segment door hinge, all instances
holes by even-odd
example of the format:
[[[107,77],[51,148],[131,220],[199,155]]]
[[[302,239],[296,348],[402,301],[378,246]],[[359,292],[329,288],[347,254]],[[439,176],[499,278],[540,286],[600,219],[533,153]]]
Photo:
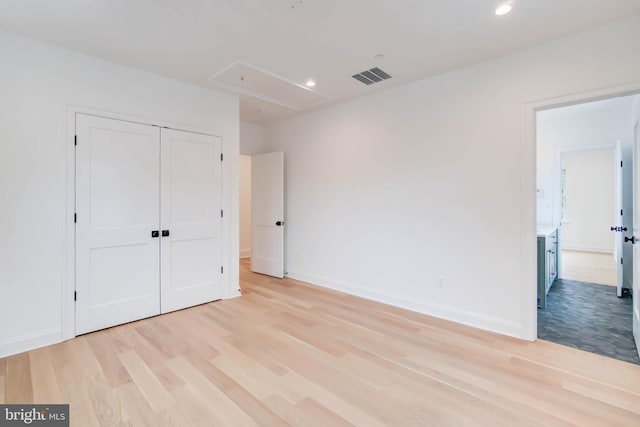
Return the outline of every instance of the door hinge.
[[[623,259],[621,256],[621,264],[623,264]]]
[[[221,161],[223,161],[223,153],[221,153],[220,158]]]
[[[225,267],[221,266],[221,274],[225,273],[224,272],[224,268]]]
[[[74,135],[74,146],[77,146],[77,135]]]
[[[621,208],[620,215],[622,216],[623,215],[623,211]]]
[[[74,301],[77,301],[77,291],[74,291]]]
[[[74,213],[74,223],[77,223],[77,213]]]
[[[623,161],[620,162],[620,167],[623,167]]]
[[[224,213],[222,209],[221,212],[221,218],[224,217]]]

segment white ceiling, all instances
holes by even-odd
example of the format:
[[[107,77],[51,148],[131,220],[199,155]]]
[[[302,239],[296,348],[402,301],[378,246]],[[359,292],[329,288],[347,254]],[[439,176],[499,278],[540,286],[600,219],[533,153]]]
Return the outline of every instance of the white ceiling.
[[[318,81],[315,90],[322,102],[293,108],[283,99],[262,96],[254,91],[241,93],[241,119],[249,122],[266,123],[318,106],[356,97],[488,59],[578,32],[640,12],[640,0],[513,0],[513,13],[502,17],[494,16],[494,10],[502,1],[487,0],[122,0],[1,0],[0,5],[0,29],[21,34],[92,55],[205,87],[221,89],[214,76],[237,63],[245,64],[279,80],[274,87],[284,83],[300,88],[309,77]],[[392,79],[370,86],[357,82],[352,75],[377,66],[392,75]],[[375,54],[385,54],[384,60],[374,59]]]

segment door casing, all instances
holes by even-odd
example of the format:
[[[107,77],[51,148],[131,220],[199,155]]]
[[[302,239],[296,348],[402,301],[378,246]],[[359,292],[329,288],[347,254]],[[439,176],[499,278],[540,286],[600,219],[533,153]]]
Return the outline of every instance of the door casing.
[[[537,200],[536,189],[536,113],[543,110],[601,100],[615,97],[640,94],[640,81],[627,84],[609,87],[563,96],[528,102],[523,105],[523,136],[521,140],[521,187],[520,191],[521,199],[521,228],[520,232],[521,250],[521,338],[525,340],[532,341],[537,340],[537,287],[536,274],[537,270],[536,247],[537,234],[536,229],[536,204]]]

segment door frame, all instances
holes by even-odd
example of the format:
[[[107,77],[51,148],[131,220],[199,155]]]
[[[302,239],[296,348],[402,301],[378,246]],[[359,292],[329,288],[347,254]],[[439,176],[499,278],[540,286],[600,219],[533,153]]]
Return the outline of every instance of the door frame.
[[[523,137],[521,141],[521,228],[520,232],[521,250],[521,310],[522,338],[529,341],[537,341],[537,260],[536,256],[537,222],[537,214],[536,205],[537,201],[536,186],[537,163],[536,142],[536,112],[544,110],[606,99],[616,97],[640,94],[640,81],[567,95],[528,102],[523,105]]]
[[[237,275],[238,269],[230,256],[237,245],[231,237],[231,230],[238,225],[232,208],[232,184],[237,182],[237,168],[233,166],[235,156],[231,151],[223,135],[211,129],[204,129],[161,120],[69,104],[66,110],[66,144],[65,157],[66,179],[65,228],[64,232],[65,240],[62,246],[63,258],[61,304],[62,312],[61,341],[76,337],[75,308],[74,295],[76,283],[75,225],[74,221],[76,189],[75,183],[76,179],[75,137],[76,127],[76,114],[82,114],[154,126],[219,137],[221,141],[221,148],[225,161],[222,165],[222,209],[230,213],[222,218],[222,264],[225,268],[225,273],[222,278],[223,292],[225,299],[240,296],[237,284]],[[225,163],[231,163],[231,167],[225,167]]]

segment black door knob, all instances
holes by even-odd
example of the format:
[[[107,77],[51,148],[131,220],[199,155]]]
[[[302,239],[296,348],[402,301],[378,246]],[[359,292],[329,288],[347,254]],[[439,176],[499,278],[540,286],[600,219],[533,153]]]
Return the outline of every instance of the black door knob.
[[[151,237],[154,238],[158,238],[159,236],[159,231],[157,230],[155,230],[151,232]]]
[[[624,239],[625,242],[632,242],[630,243],[635,244],[636,242],[635,236],[633,236],[630,238],[625,236]]]
[[[278,221],[274,224],[277,226],[282,226],[284,225],[284,221]]]
[[[162,237],[168,237],[170,235],[170,231],[168,230],[162,230]]]

